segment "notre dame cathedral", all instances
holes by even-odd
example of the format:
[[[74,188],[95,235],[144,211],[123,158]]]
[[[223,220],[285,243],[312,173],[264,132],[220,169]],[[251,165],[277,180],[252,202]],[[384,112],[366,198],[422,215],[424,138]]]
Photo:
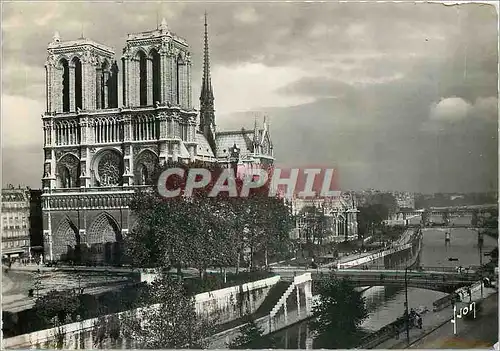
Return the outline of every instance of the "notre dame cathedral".
[[[45,260],[72,260],[82,258],[95,263],[119,263],[123,242],[134,223],[133,215],[128,206],[132,194],[139,188],[152,187],[152,173],[156,165],[172,160],[184,162],[196,161],[217,162],[227,165],[236,157],[239,164],[273,164],[273,145],[265,120],[263,127],[236,131],[216,131],[214,99],[210,73],[207,24],[205,15],[203,76],[199,112],[193,108],[191,93],[191,75],[192,59],[187,42],[170,31],[164,19],[156,30],[128,35],[119,67],[112,48],[85,38],[63,42],[57,32],[48,46],[48,57],[46,63],[46,113],[42,115],[44,134],[43,213]],[[121,103],[119,97],[119,79],[122,87]]]

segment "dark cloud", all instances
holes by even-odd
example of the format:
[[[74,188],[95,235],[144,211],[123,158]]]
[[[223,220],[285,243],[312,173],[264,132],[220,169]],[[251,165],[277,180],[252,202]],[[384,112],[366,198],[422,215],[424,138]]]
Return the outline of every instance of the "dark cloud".
[[[290,84],[290,85],[281,88],[276,92],[283,94],[301,95],[317,97],[329,97],[344,96],[354,91],[354,88],[348,84],[323,77],[305,77]]]

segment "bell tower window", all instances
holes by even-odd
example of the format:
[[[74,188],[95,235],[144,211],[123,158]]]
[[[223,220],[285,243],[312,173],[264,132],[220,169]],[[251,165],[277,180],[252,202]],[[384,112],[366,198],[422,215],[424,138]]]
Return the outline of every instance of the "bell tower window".
[[[145,54],[141,51],[139,51],[139,71],[140,93],[140,106],[144,106],[147,105],[147,59]]]
[[[62,102],[63,112],[69,112],[70,108],[70,86],[69,81],[70,77],[69,72],[69,65],[67,60],[62,58],[61,63],[63,69],[62,80]]]
[[[82,66],[81,61],[77,58],[76,57],[73,61],[74,65],[74,75],[75,73],[74,82],[74,89],[75,97],[74,95],[75,103],[75,111],[77,108],[82,109]]]
[[[152,50],[151,54],[152,58],[152,72],[153,78],[152,76],[153,101],[153,105],[156,101],[160,102],[161,100],[161,90],[160,86],[161,82],[160,75],[161,75],[160,66],[160,57],[159,53],[155,50]]]

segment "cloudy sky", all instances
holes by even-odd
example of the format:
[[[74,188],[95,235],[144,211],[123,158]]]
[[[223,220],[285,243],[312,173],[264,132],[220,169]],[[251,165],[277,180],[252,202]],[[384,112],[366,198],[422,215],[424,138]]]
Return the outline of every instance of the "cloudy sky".
[[[39,188],[43,165],[41,115],[45,108],[44,67],[47,45],[57,29],[63,40],[77,39],[84,32],[85,36],[113,47],[119,59],[127,34],[156,28],[158,18],[165,17],[171,30],[186,39],[190,44],[194,60],[193,101],[198,101],[202,61],[203,12],[208,11],[212,72],[219,129],[252,127],[255,116],[269,115],[277,162],[283,165],[321,164],[338,167],[341,187],[350,189],[371,188],[425,192],[460,192],[496,190],[498,173],[497,15],[494,6],[482,4],[467,4],[448,6],[440,4],[348,3],[138,3],[122,2],[103,3],[7,3],[3,2],[2,25],[2,148],[2,183],[20,183]]]

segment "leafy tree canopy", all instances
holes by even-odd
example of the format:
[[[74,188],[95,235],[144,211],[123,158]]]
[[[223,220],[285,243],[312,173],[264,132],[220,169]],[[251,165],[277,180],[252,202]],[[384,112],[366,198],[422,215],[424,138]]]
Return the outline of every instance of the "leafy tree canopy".
[[[354,346],[359,336],[359,327],[364,320],[368,315],[365,305],[365,301],[360,292],[356,291],[354,285],[347,279],[340,280],[334,277],[328,277],[319,282],[319,290],[320,300],[313,308],[313,315],[315,318],[311,321],[310,326],[318,335],[318,341],[322,347],[329,348],[350,348]]]
[[[389,212],[388,208],[382,204],[374,204],[372,205],[367,205],[359,208],[358,219],[358,225],[361,233],[363,234],[367,233],[370,226],[379,226],[382,222],[388,218]]]
[[[166,275],[152,283],[149,293],[144,298],[143,305],[149,307],[142,308],[138,314],[133,311],[128,312],[121,321],[121,327],[122,333],[134,341],[135,347],[147,349],[201,348],[206,347],[206,338],[214,332],[212,318],[196,315],[194,297],[186,295],[182,283]],[[212,316],[215,320],[218,316]]]
[[[70,291],[66,290],[62,291],[52,290],[45,295],[38,297],[35,303],[35,309],[37,314],[45,323],[56,324],[63,324],[68,321],[70,322],[75,320],[80,306],[80,301],[77,295]]]
[[[136,192],[130,207],[137,218],[137,224],[127,238],[128,255],[136,266],[145,267],[180,267],[187,265],[197,268],[201,271],[210,266],[222,267],[237,264],[244,247],[250,247],[252,251],[261,250],[267,253],[283,250],[283,243],[287,241],[289,232],[292,227],[292,220],[289,208],[281,198],[268,196],[267,186],[251,190],[248,197],[230,197],[228,192],[221,192],[215,197],[208,196],[215,181],[212,177],[212,182],[205,188],[196,190],[191,197],[162,198],[157,192]],[[187,175],[183,177],[169,176],[167,187],[176,187],[186,183]],[[164,167],[178,167],[186,170],[207,166],[199,163],[186,164],[180,163],[170,163]],[[225,170],[217,165],[209,165],[210,173],[217,175]],[[243,185],[243,180],[235,180],[239,192]],[[164,169],[157,169],[156,180]]]
[[[227,346],[231,349],[245,349],[266,348],[270,348],[274,347],[274,339],[268,335],[264,335],[264,330],[256,325],[254,318],[248,317],[245,325],[241,328],[239,336]]]

